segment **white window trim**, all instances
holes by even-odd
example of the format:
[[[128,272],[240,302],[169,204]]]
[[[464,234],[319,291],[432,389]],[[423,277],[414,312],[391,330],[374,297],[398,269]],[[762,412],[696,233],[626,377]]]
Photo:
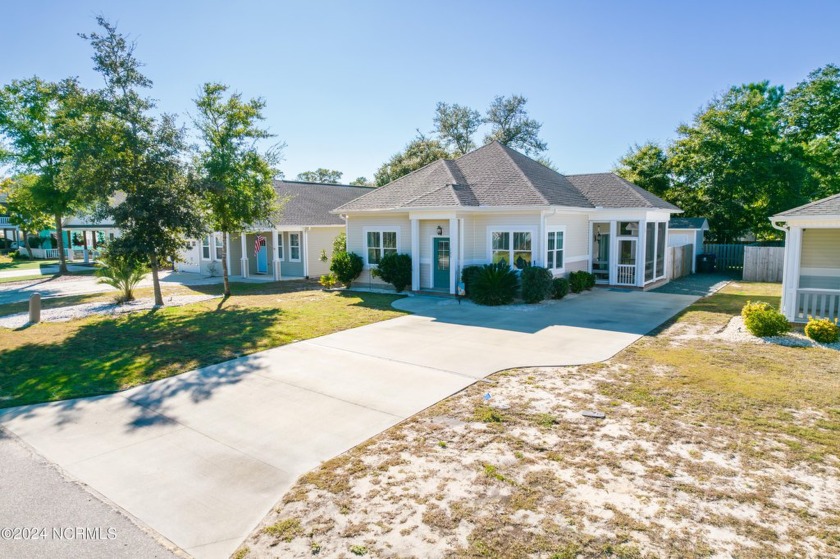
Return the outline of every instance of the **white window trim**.
[[[212,261],[213,251],[213,245],[210,241],[211,235],[205,235],[200,241],[200,261]],[[204,256],[204,250],[206,246],[207,250],[207,257]],[[207,243],[205,246],[205,241]]]
[[[558,232],[563,234],[563,241],[562,248],[558,250],[562,253],[563,266],[559,268],[548,268],[548,261],[545,262],[546,268],[550,270],[556,274],[565,272],[565,266],[567,262],[565,247],[567,237],[565,225],[561,226],[550,226],[546,228],[546,235],[544,241],[544,251],[547,256],[548,250],[548,234]],[[554,253],[558,251],[555,245]]]
[[[217,261],[221,261],[225,254],[219,256],[218,251],[220,249],[224,252],[224,244],[222,236],[219,234],[213,234],[214,241],[212,251],[212,260]]]
[[[288,262],[302,262],[302,233],[298,232],[289,232],[289,255]],[[298,244],[293,246],[292,240],[292,235],[296,235],[298,238]],[[298,248],[298,258],[296,259],[292,257],[293,252],[293,248]]]
[[[513,237],[513,233],[531,233],[531,261],[533,265],[537,265],[539,261],[536,256],[535,248],[537,244],[538,234],[537,228],[533,226],[493,226],[487,228],[487,247],[486,254],[488,263],[493,262],[493,233],[510,233],[509,259],[511,260],[509,264],[511,268],[516,268],[513,261],[513,254],[514,250]]]
[[[277,239],[277,247],[275,248],[276,256],[278,260],[283,261],[285,256],[284,232],[278,232]]]
[[[363,227],[363,259],[365,269],[376,268],[378,264],[371,264],[368,259],[369,250],[368,243],[368,233],[372,232],[385,233],[396,233],[396,247],[397,253],[400,253],[401,241],[401,228],[398,226],[376,226]],[[382,246],[379,250],[383,250]]]

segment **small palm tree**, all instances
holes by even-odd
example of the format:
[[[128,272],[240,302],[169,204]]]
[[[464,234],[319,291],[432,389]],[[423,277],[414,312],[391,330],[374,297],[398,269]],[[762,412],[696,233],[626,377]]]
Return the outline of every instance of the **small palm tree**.
[[[99,259],[105,264],[95,272],[99,282],[109,285],[121,291],[115,300],[121,304],[135,299],[133,291],[137,284],[141,281],[148,271],[144,263],[137,259],[114,251],[105,249]]]

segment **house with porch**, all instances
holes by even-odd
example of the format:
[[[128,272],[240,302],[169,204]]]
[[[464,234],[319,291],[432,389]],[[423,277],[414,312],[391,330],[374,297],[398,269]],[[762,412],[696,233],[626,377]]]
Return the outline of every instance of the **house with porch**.
[[[792,322],[806,322],[809,316],[832,319],[840,317],[840,193],[775,215],[770,218],[773,227],[785,232],[785,244],[782,295],[782,313]]]
[[[286,200],[278,223],[255,225],[243,233],[228,236],[227,264],[230,275],[244,278],[255,277],[278,280],[282,279],[318,277],[328,273],[334,240],[345,228],[344,218],[330,211],[372,190],[368,187],[275,180],[274,185],[278,200]],[[221,260],[224,256],[222,233],[213,233],[199,240],[193,240],[175,265],[177,271],[216,275],[221,275]]]
[[[365,264],[360,283],[381,283],[369,273],[386,253],[406,253],[412,256],[412,290],[455,293],[463,267],[503,261],[517,269],[533,264],[549,268],[556,277],[581,269],[594,273],[599,284],[644,289],[667,282],[668,221],[682,210],[612,173],[563,175],[496,141],[455,159],[437,161],[359,197],[333,210],[347,221],[347,250],[362,255]]]

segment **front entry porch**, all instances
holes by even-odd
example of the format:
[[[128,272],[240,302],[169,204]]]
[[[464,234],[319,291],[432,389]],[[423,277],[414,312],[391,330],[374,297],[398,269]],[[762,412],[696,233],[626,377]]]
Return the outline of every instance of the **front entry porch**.
[[[244,279],[259,279],[264,278],[268,281],[279,281],[285,279],[300,279],[307,276],[306,264],[304,256],[304,234],[301,230],[289,231],[273,229],[260,231],[250,231],[232,237],[229,243],[231,272]]]
[[[595,276],[597,284],[627,287],[637,287],[642,288],[654,286],[666,280],[667,236],[667,221],[651,221],[605,220],[590,222],[590,243],[591,265],[590,270]]]

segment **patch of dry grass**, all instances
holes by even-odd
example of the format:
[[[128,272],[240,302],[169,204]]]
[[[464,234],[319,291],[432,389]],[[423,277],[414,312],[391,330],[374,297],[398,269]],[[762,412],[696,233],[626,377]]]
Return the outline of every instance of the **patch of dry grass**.
[[[245,543],[260,556],[308,557],[316,534],[321,555],[345,557],[352,546],[362,546],[375,557],[521,558],[660,557],[837,557],[840,553],[840,356],[836,351],[744,344],[703,338],[725,326],[747,299],[778,302],[778,285],[737,283],[694,305],[653,336],[647,336],[608,362],[589,366],[505,371],[494,376],[493,398],[510,403],[502,411],[483,401],[484,386],[476,384],[302,477],[263,526],[291,517],[300,519],[303,535],[277,545],[258,529]],[[579,413],[587,408],[606,411],[606,420],[588,420]],[[694,337],[679,337],[689,329]]]

